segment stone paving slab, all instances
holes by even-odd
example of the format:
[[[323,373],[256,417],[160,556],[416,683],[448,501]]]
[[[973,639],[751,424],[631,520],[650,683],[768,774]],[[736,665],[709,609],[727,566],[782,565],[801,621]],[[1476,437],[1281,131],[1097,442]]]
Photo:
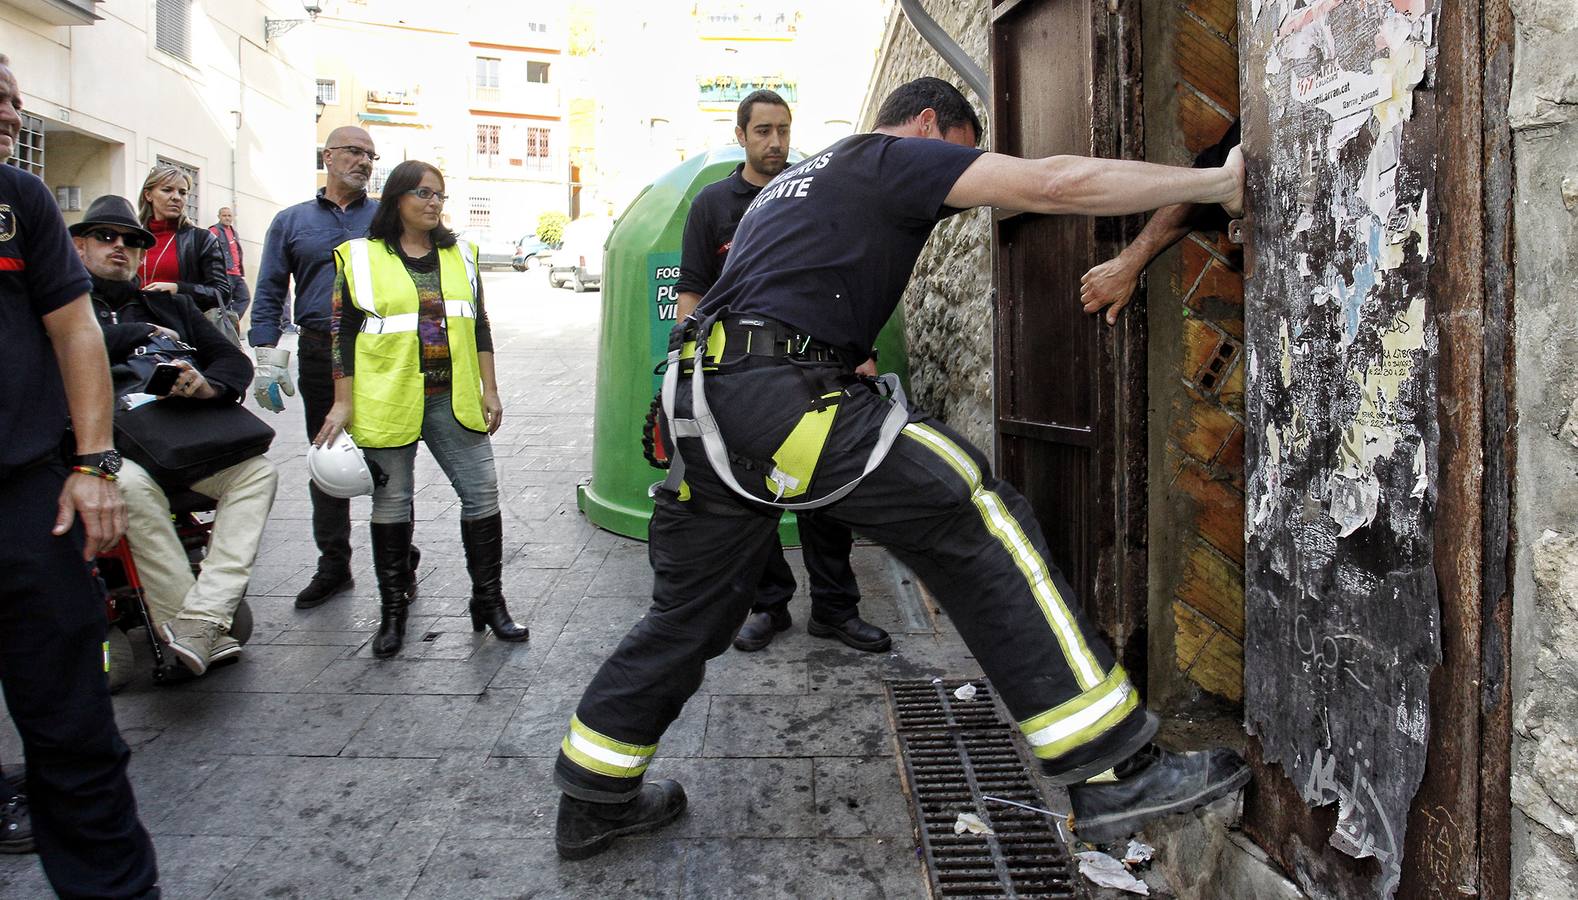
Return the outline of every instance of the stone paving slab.
[[[516,897],[808,898],[921,897],[926,893],[880,685],[883,678],[973,677],[981,671],[948,622],[882,550],[858,544],[852,559],[865,596],[863,614],[895,635],[891,653],[865,654],[805,633],[807,577],[798,550],[786,554],[802,589],[791,606],[796,624],[760,653],[727,652],[710,663],[702,687],[660,743],[650,774],[681,780],[692,798],[688,815],[656,836],[628,839],[593,861],[559,861],[551,845],[558,796],[550,774],[566,724],[588,679],[650,605],[651,573],[644,544],[594,528],[576,510],[575,484],[589,475],[598,304],[557,291],[519,289],[508,275],[488,275],[490,296],[521,293],[490,307],[506,409],[505,429],[495,438],[507,543],[503,583],[513,612],[533,631],[529,642],[511,645],[471,630],[457,500],[427,451],[418,453],[417,542],[423,551],[419,595],[400,657],[377,661],[369,651],[379,609],[368,547],[368,501],[352,501],[355,588],[318,608],[302,611],[291,604],[314,565],[299,406],[273,421],[280,435],[270,453],[282,478],[248,594],[256,629],[242,661],[180,686],[154,687],[141,631],[131,633],[139,655],[133,683],[115,698],[119,726],[135,754],[130,769],[143,820],[155,839],[167,898],[461,898]],[[33,856],[0,857],[0,899],[49,895]],[[15,766],[23,758],[8,719],[0,728],[0,757]]]

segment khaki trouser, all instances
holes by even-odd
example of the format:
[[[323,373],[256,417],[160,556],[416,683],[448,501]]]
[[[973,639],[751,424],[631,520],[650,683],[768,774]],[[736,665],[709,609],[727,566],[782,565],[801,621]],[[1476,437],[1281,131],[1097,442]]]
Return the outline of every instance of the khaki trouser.
[[[244,596],[265,523],[272,506],[277,484],[277,471],[268,460],[260,455],[193,483],[189,489],[218,501],[209,547],[198,577],[193,577],[188,558],[176,533],[167,496],[145,469],[126,459],[117,481],[124,499],[128,518],[127,538],[151,615],[156,626],[178,616],[212,622],[228,630],[235,610]]]

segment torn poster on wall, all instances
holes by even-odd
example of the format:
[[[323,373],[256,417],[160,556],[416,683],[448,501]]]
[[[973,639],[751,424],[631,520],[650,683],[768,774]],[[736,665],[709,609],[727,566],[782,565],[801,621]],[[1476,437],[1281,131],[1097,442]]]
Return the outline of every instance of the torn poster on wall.
[[[1434,66],[1435,0],[1254,0],[1240,11],[1245,53],[1244,129],[1252,197],[1250,273],[1246,281],[1247,382],[1245,715],[1269,762],[1279,763],[1310,805],[1338,804],[1338,820],[1329,844],[1345,854],[1379,861],[1377,895],[1390,897],[1399,885],[1407,813],[1424,771],[1429,675],[1440,659],[1432,532],[1438,438],[1435,422],[1435,332],[1426,311],[1434,134],[1415,121],[1415,94]]]

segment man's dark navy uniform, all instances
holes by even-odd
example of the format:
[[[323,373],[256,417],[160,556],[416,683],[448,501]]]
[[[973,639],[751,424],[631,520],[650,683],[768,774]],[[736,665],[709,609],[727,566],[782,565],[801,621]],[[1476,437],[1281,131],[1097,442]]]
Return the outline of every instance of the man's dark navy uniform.
[[[702,189],[693,201],[685,224],[678,294],[704,296],[721,275],[741,217],[763,187],[746,179],[748,165],[753,176],[766,183],[752,126],[778,119],[788,126],[788,108],[777,94],[760,90],[740,103],[738,135],[749,157],[727,177]],[[829,518],[803,513],[798,520],[804,560],[809,574],[812,609],[808,630],[815,636],[837,638],[858,649],[874,652],[888,651],[892,641],[885,631],[858,618],[859,587],[850,563],[853,536],[849,528]],[[797,586],[776,534],[756,588],[756,599],[750,615],[734,639],[734,647],[744,651],[761,650],[793,623],[788,606]],[[782,170],[781,156],[771,173]]]
[[[1150,745],[1157,723],[1054,564],[1026,500],[992,475],[985,455],[938,419],[895,403],[853,372],[898,302],[934,224],[966,207],[985,206],[1052,214],[1122,215],[1180,202],[1242,202],[1242,164],[1237,155],[1222,170],[1192,171],[1129,161],[1059,157],[1028,161],[974,149],[980,122],[956,88],[929,77],[904,85],[883,101],[875,133],[851,136],[779,174],[753,201],[741,221],[724,271],[689,325],[707,348],[678,349],[672,423],[684,480],[657,492],[649,552],[654,571],[654,603],[595,675],[572,718],[554,769],[562,791],[556,842],[562,856],[595,855],[620,836],[656,828],[684,812],[684,790],[673,781],[642,782],[659,740],[702,681],[706,660],[723,651],[751,601],[734,579],[763,562],[780,512],[769,502],[836,500],[819,511],[882,544],[917,573],[947,612],[1052,780],[1069,786],[1076,830],[1085,841],[1113,841],[1161,815],[1194,808],[1245,784],[1249,769],[1228,750],[1179,755]],[[694,409],[698,378],[711,414]],[[808,445],[812,425],[826,438]]]
[[[0,564],[0,669],[6,703],[23,743],[35,843],[51,886],[62,897],[158,897],[157,870],[151,841],[139,821],[126,767],[131,754],[117,731],[105,671],[107,618],[102,594],[84,559],[85,540],[94,536],[101,547],[125,527],[123,522],[109,534],[85,535],[83,507],[70,527],[55,535],[71,482],[85,479],[97,488],[109,482],[80,472],[69,475],[62,447],[67,438],[68,405],[86,415],[83,373],[73,371],[69,388],[60,363],[98,367],[92,397],[103,406],[94,428],[105,432],[102,450],[108,450],[109,378],[102,345],[88,305],[89,276],[76,254],[52,193],[37,177],[4,163],[16,141],[20,95],[7,61],[0,55],[0,331],[6,342],[0,357]]]

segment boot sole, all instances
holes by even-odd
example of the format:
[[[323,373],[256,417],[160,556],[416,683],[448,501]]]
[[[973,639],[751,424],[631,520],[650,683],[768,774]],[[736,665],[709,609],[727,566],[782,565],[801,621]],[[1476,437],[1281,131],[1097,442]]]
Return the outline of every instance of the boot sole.
[[[1246,763],[1228,777],[1208,785],[1196,794],[1173,802],[1126,811],[1120,816],[1108,816],[1082,822],[1076,817],[1072,828],[1080,840],[1094,844],[1110,843],[1127,837],[1165,817],[1189,812],[1236,792],[1247,784],[1252,773]]]
[[[599,854],[607,850],[617,838],[656,830],[673,822],[688,809],[688,799],[675,810],[658,819],[629,826],[606,833],[586,843],[571,845],[556,841],[556,848],[559,856],[564,859],[574,861],[583,860]]]
[[[849,647],[866,652],[885,652],[891,648],[891,636],[886,636],[878,641],[868,642],[863,642],[855,640],[839,629],[810,620],[807,625],[807,633],[815,637],[837,639]]]

